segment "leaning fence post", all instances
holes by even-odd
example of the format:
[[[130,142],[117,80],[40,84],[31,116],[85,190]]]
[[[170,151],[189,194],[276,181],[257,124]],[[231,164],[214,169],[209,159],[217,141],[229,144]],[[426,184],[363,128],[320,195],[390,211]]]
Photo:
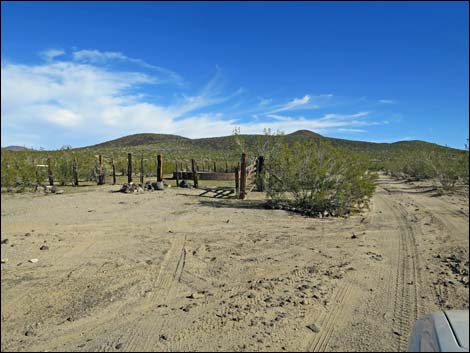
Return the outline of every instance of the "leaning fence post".
[[[263,156],[259,156],[257,159],[256,166],[256,176],[257,190],[260,191],[264,191],[264,179],[263,175],[264,173],[264,158]]]
[[[240,191],[239,198],[243,200],[244,199],[246,198],[246,164],[247,158],[246,153],[242,153],[241,161],[240,180]]]
[[[216,161],[213,162],[214,172],[218,171],[217,170],[216,163]]]
[[[128,183],[131,183],[132,181],[132,154],[130,153],[128,153]]]
[[[77,164],[77,160],[75,157],[73,160],[72,169],[74,182],[74,186],[78,186],[79,184],[78,179]]]
[[[160,155],[157,155],[157,182],[162,182],[163,180],[163,170],[162,155],[158,154]]]
[[[194,159],[191,159],[192,170],[194,186],[196,188],[198,188],[198,177],[196,167],[196,163]]]
[[[48,177],[50,186],[53,186],[54,182],[51,166],[51,159],[49,158],[47,159],[48,165]]]
[[[111,159],[112,167],[113,184],[114,186],[116,183],[116,171],[114,161],[114,159]]]

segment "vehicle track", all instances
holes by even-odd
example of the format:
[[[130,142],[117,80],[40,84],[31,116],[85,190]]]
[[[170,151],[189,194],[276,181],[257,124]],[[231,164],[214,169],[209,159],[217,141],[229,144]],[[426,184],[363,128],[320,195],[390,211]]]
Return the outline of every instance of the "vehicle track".
[[[155,288],[152,295],[149,300],[144,303],[142,309],[146,309],[150,310],[159,304],[163,304],[167,302],[176,295],[186,261],[186,250],[185,248],[186,236],[175,234],[172,245],[166,254],[155,282]],[[154,344],[154,340],[159,338],[159,333],[165,325],[166,321],[163,316],[160,320],[142,320],[136,325],[124,344],[122,348],[126,351],[150,351],[155,350]]]
[[[421,281],[421,276],[419,268],[419,256],[416,243],[414,226],[409,222],[409,215],[405,208],[391,195],[384,196],[379,194],[377,196],[383,200],[385,206],[389,208],[390,212],[394,217],[394,223],[396,224],[398,233],[398,246],[396,254],[397,260],[397,267],[395,277],[394,310],[393,311],[393,331],[396,351],[401,351],[406,348],[409,334],[414,323],[421,314],[421,309],[418,292]]]
[[[314,336],[308,344],[307,349],[308,352],[321,352],[326,350],[336,327],[338,322],[338,319],[342,317],[341,313],[343,312],[345,299],[349,297],[352,290],[352,285],[347,282],[338,287],[332,299],[332,309],[323,311],[318,321],[320,330],[318,333],[314,333]]]

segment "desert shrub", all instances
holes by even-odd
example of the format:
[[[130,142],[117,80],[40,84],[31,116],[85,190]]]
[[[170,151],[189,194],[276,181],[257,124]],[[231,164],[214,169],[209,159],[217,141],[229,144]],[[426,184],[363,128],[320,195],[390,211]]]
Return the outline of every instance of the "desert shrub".
[[[459,169],[459,159],[457,155],[451,154],[430,154],[426,159],[426,161],[432,169],[436,178],[443,190],[448,191],[453,190],[456,184],[459,179],[459,175],[461,172]]]
[[[65,185],[73,182],[72,164],[72,160],[68,158],[65,154],[61,154],[63,155],[58,156],[51,161],[52,165],[52,170],[54,178],[54,181],[59,182],[60,185]]]
[[[429,162],[429,158],[425,153],[416,151],[410,151],[402,156],[403,164],[401,171],[403,176],[407,177],[406,178],[418,181],[419,180],[430,179],[436,175],[435,171],[432,166]]]
[[[319,142],[304,142],[289,146],[285,144],[281,146],[278,153],[273,154],[266,164],[267,178],[267,194],[276,203],[285,202],[308,215],[315,215],[326,212],[333,215],[344,215],[350,212],[356,203],[366,203],[373,193],[375,188],[373,181],[377,175],[368,171],[368,162],[363,156],[339,150],[329,145]]]

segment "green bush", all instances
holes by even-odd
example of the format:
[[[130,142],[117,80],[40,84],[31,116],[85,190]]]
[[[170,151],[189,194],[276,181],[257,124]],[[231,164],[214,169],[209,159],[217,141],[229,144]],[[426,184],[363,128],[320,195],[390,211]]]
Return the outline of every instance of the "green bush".
[[[292,145],[282,145],[278,153],[272,155],[266,164],[267,186],[267,194],[276,203],[286,203],[308,215],[315,215],[326,212],[333,215],[345,215],[353,209],[355,204],[362,203],[367,204],[367,200],[371,197],[375,189],[374,181],[376,174],[368,171],[368,161],[360,155],[339,150],[329,145],[318,142],[305,142]]]

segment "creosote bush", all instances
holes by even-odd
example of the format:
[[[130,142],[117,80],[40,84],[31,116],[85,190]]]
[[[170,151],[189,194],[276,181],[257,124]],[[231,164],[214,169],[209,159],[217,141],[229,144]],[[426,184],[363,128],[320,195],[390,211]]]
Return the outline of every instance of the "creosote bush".
[[[305,142],[292,145],[282,145],[277,154],[273,154],[266,164],[267,178],[267,194],[276,203],[285,203],[308,215],[315,216],[320,213],[341,216],[348,214],[356,204],[362,203],[367,204],[375,189],[374,181],[376,174],[368,171],[368,161],[361,155],[339,150],[327,144],[318,142]]]

